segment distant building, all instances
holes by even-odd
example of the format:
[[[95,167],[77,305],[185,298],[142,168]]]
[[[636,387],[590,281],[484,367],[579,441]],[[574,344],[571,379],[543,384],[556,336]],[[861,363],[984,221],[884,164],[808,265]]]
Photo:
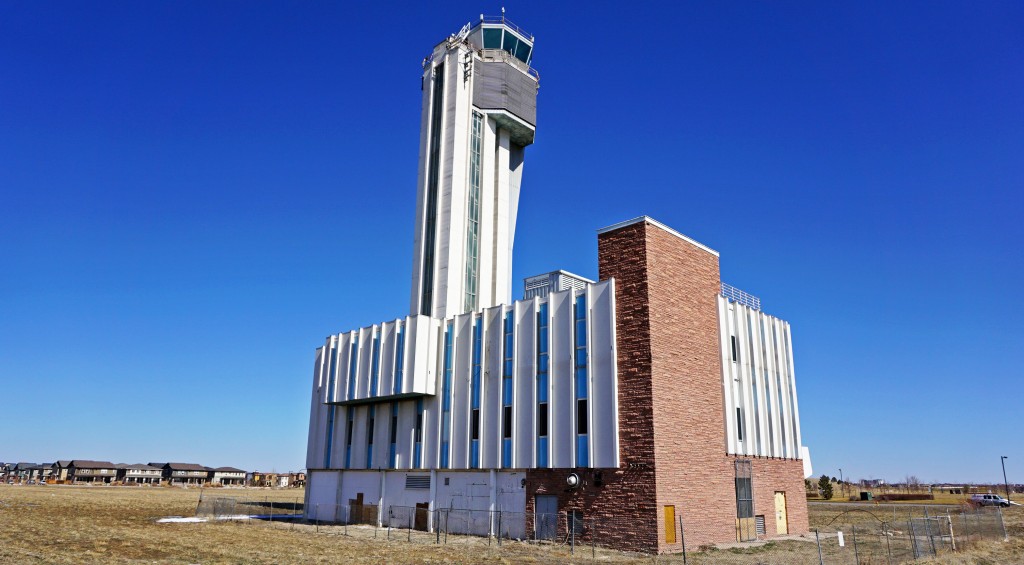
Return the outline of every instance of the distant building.
[[[57,462],[53,463],[51,477],[56,480],[62,482],[67,481],[71,460],[58,460]]]
[[[246,481],[246,471],[231,467],[219,467],[209,470],[209,483],[214,485],[235,486],[244,486]]]
[[[544,298],[553,292],[559,292],[569,290],[585,290],[587,284],[592,284],[596,282],[562,270],[541,274],[524,279],[524,300],[535,298]]]
[[[209,473],[208,469],[201,465],[189,463],[178,463],[170,462],[162,465],[162,479],[168,482],[172,485],[203,485],[208,481]]]
[[[117,468],[115,464],[107,461],[77,460],[72,460],[68,467],[68,481],[75,483],[102,483],[106,484],[114,482],[117,478]]]
[[[162,477],[162,469],[150,465],[138,463],[139,464],[118,464],[118,481],[128,484],[160,484]]]

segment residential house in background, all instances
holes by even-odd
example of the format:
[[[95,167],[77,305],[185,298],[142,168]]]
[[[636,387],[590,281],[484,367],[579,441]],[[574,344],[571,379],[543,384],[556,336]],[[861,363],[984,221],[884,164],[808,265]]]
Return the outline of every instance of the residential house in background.
[[[173,485],[187,484],[188,485],[204,485],[208,480],[208,472],[207,468],[201,465],[190,463],[177,463],[169,462],[162,465],[162,478]]]
[[[51,474],[51,478],[61,482],[67,481],[71,460],[57,460],[51,467],[52,471]]]
[[[244,486],[246,482],[246,471],[232,467],[219,467],[217,468],[209,469],[209,483],[214,485],[235,486]]]
[[[72,460],[68,467],[68,481],[75,483],[110,483],[115,481],[117,477],[117,469],[115,464],[107,461],[77,460]]]
[[[160,484],[162,477],[162,469],[151,465],[143,464],[122,464],[117,464],[117,480],[122,483],[141,484]]]

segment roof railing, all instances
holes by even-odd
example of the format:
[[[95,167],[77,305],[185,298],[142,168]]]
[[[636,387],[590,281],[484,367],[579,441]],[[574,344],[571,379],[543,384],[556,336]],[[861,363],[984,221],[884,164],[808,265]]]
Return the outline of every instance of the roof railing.
[[[749,307],[757,311],[761,311],[760,298],[752,295],[744,291],[722,281],[721,286],[721,292],[724,297],[738,303]]]
[[[523,29],[508,20],[503,14],[500,16],[488,16],[481,14],[480,19],[480,23],[493,24],[502,24],[527,38],[532,42],[535,38]]]

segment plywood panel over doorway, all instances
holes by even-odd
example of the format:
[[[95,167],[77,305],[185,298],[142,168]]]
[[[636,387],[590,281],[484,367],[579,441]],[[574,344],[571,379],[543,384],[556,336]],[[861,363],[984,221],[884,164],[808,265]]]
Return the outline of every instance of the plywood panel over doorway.
[[[776,533],[778,535],[788,534],[786,500],[786,493],[781,491],[775,491]]]

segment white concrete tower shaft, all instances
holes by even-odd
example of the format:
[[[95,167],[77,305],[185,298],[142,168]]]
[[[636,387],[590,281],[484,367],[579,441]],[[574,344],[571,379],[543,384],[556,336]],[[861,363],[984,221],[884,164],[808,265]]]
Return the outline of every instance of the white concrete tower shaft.
[[[511,260],[525,147],[534,141],[538,76],[530,67],[534,38],[504,19],[485,19],[440,43],[424,62],[416,224],[410,313],[442,318],[511,302]]]

